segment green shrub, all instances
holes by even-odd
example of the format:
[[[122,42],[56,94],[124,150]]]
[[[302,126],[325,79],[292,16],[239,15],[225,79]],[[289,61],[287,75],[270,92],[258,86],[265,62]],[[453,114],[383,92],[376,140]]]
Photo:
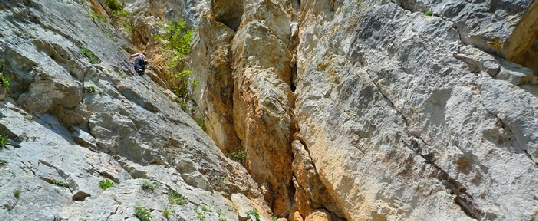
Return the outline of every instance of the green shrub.
[[[10,88],[10,84],[9,79],[6,75],[2,75],[0,78],[1,82],[4,87],[8,89]]]
[[[13,193],[14,197],[18,199],[20,198],[21,189],[20,191],[20,189],[16,189]]]
[[[118,24],[124,27],[127,32],[127,33],[131,35],[132,33],[132,29],[131,20],[130,22],[129,18],[123,17],[117,20]]]
[[[64,182],[59,180],[53,179],[52,182],[52,184],[54,184],[58,186],[64,187],[67,186],[67,183]]]
[[[98,91],[97,87],[94,85],[87,85],[89,86],[85,86],[84,89],[86,92],[90,93],[94,93]]]
[[[168,219],[170,215],[170,211],[168,207],[164,207],[166,208],[164,209],[162,214],[163,214],[164,217]]]
[[[116,74],[121,77],[124,78],[127,76],[123,73],[118,71],[116,71]]]
[[[154,39],[164,46],[169,51],[166,53],[169,57],[165,65],[165,73],[170,76],[169,82],[172,85],[171,90],[183,101],[179,101],[180,105],[186,103],[189,89],[189,78],[192,74],[192,71],[187,69],[187,61],[185,60],[191,49],[191,43],[194,31],[186,29],[187,22],[183,19],[179,20],[173,20],[163,27],[164,33],[155,35]]]
[[[427,16],[433,16],[433,12],[431,10],[427,10],[424,14]]]
[[[255,221],[260,221],[260,214],[259,216],[258,212],[256,208],[253,209],[248,211],[247,214],[248,215],[255,218],[257,220]]]
[[[144,190],[149,190],[153,192],[154,192],[157,187],[158,187],[158,183],[156,182],[151,182],[147,180],[144,180],[141,184],[141,188]]]
[[[221,210],[220,209],[217,213],[218,215],[219,221],[228,221],[228,218],[223,214]]]
[[[123,7],[121,3],[117,0],[105,0],[105,5],[106,3],[107,7],[114,11],[119,10],[121,10]]]
[[[4,160],[0,160],[0,167],[2,167],[6,165],[7,163],[8,162]]]
[[[117,16],[126,17],[130,15],[130,14],[127,10],[123,9],[119,10],[116,10],[112,12],[113,17],[114,16]]]
[[[204,119],[198,118],[195,119],[195,120],[198,125],[199,125],[201,129],[205,131],[206,129],[205,123]]]
[[[200,221],[204,221],[205,219],[205,215],[200,211],[196,210],[197,216]]]
[[[206,205],[203,205],[200,207],[203,212],[212,212],[211,208]]]
[[[99,63],[100,61],[99,59],[93,52],[86,48],[81,48],[79,51],[88,58],[90,63],[93,64]]]
[[[105,22],[107,21],[105,17],[104,16],[99,14],[92,10],[91,10],[89,14],[89,17],[94,21],[98,21]]]
[[[182,19],[178,21],[176,20],[169,21],[168,25],[164,26],[165,32],[166,33],[155,35],[155,39],[163,42],[167,48],[171,49],[175,52],[179,59],[183,59],[186,55],[190,53],[191,47],[191,43],[194,31],[195,30],[185,30],[186,26],[186,20]]]
[[[142,221],[150,221],[152,216],[148,208],[146,208],[142,206],[136,205],[135,208],[135,214],[137,218]]]
[[[103,189],[104,190],[108,189],[109,188],[114,187],[114,182],[112,182],[108,179],[103,179],[105,180],[99,181],[99,188]]]
[[[171,189],[168,194],[169,202],[169,203],[179,205],[183,205],[181,206],[188,204],[188,202],[186,198],[184,196],[177,192]]]
[[[9,139],[8,137],[3,137],[5,136],[0,135],[0,147],[5,147],[10,144]]]
[[[237,150],[239,151],[232,152],[227,155],[229,155],[228,157],[235,161],[239,162],[239,163],[243,164],[246,158],[247,152],[246,148],[241,150]]]

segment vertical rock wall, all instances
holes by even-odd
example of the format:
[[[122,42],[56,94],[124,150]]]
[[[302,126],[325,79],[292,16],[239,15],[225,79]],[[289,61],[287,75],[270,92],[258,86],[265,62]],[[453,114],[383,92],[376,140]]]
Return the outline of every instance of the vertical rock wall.
[[[535,8],[530,1],[440,1],[322,0],[285,2],[277,1],[215,1],[211,3],[213,20],[202,25],[199,34],[200,39],[215,36],[204,25],[216,30],[224,30],[213,22],[222,23],[231,29],[215,38],[228,40],[217,40],[218,48],[205,39],[206,54],[216,53],[210,60],[202,60],[211,68],[208,76],[228,76],[232,72],[233,90],[228,80],[218,86],[203,87],[204,95],[233,93],[232,102],[222,102],[217,99],[203,99],[208,124],[222,125],[226,122],[226,129],[209,131],[214,140],[236,136],[248,151],[247,168],[265,191],[265,200],[271,204],[275,215],[292,219],[403,220],[421,220],[433,217],[442,220],[534,220],[538,211],[533,190],[538,186],[536,165],[538,136],[536,76],[529,69],[510,62],[506,58],[532,69],[535,62],[532,46],[535,42],[533,29]],[[224,150],[227,142],[218,142]]]

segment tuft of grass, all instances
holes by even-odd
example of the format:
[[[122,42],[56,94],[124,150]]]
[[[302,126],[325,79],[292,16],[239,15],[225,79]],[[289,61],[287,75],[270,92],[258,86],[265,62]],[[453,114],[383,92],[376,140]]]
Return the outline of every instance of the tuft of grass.
[[[427,10],[427,12],[426,10],[424,14],[427,16],[433,16],[433,12],[431,10]]]
[[[103,189],[104,190],[108,189],[109,188],[114,187],[114,182],[112,182],[108,179],[103,179],[105,180],[99,181],[99,188]]]
[[[137,218],[142,221],[150,221],[152,216],[151,216],[149,209],[139,205],[136,205],[135,208],[135,214]]]
[[[67,186],[68,185],[64,182],[59,180],[53,179],[52,182],[52,184],[63,187]]]
[[[141,184],[141,188],[144,190],[149,190],[153,192],[154,192],[157,187],[158,187],[158,183],[156,182],[151,182],[147,180],[144,180]]]
[[[206,217],[205,216],[202,211],[196,210],[197,216],[200,221],[204,221]]]
[[[6,75],[2,75],[0,78],[0,80],[2,84],[5,88],[9,89],[11,85],[10,84],[9,79]]]
[[[179,205],[185,206],[184,205],[188,204],[188,202],[186,198],[181,194],[171,189],[170,190],[168,194],[169,202],[169,203]]]
[[[247,212],[247,215],[256,219],[256,221],[260,221],[260,216],[256,208],[252,209]]]
[[[120,77],[124,78],[127,76],[123,73],[118,71],[116,71],[116,75],[117,73],[119,77],[120,75]]]
[[[91,64],[96,64],[100,62],[99,58],[90,50],[86,48],[80,48],[79,52],[86,56]]]
[[[0,135],[0,147],[5,147],[10,144],[9,139],[8,137],[3,137],[5,136]]]
[[[243,150],[238,150],[230,153],[229,152],[228,157],[235,161],[241,163],[242,165],[245,161],[247,153],[247,150],[245,149],[241,149]]]
[[[278,217],[272,216],[271,219],[272,217],[272,221],[277,221]]]
[[[90,93],[94,93],[98,91],[97,87],[94,85],[87,85],[89,86],[85,86],[84,89],[86,92]]]
[[[8,162],[4,160],[0,160],[0,167],[2,167],[6,165],[7,163]]]
[[[17,199],[21,198],[20,197],[21,190],[20,189],[16,189],[13,193],[14,197]]]
[[[203,212],[212,212],[211,208],[206,205],[202,205],[200,208]]]
[[[204,132],[206,129],[205,123],[204,119],[200,118],[195,118],[196,123],[200,126],[200,127]]]
[[[162,214],[163,214],[164,217],[168,219],[170,215],[170,211],[168,207],[164,207],[166,208],[164,209]]]
[[[221,210],[220,210],[217,212],[219,221],[228,221],[228,218],[223,214]]]

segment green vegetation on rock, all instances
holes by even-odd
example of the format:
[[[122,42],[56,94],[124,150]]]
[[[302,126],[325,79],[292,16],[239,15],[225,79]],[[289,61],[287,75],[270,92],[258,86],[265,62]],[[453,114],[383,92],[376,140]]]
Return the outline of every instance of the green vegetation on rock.
[[[157,182],[153,182],[146,180],[144,180],[141,184],[141,188],[144,190],[149,190],[153,192],[154,192],[157,187],[158,187],[158,183]]]
[[[5,136],[0,135],[0,147],[4,147],[10,144],[9,139],[8,137],[3,137]]]
[[[100,188],[104,190],[108,189],[109,188],[114,187],[114,183],[112,182],[108,179],[103,179],[105,180],[99,181],[99,188]]]
[[[186,29],[187,22],[182,19],[180,20],[173,20],[163,27],[164,33],[155,35],[154,39],[159,42],[169,51],[165,53],[168,57],[166,64],[165,72],[170,78],[169,80],[172,86],[172,90],[180,100],[179,102],[184,107],[188,96],[189,86],[197,83],[195,82],[189,82],[189,78],[192,74],[192,71],[188,69],[186,57],[191,52],[191,43],[194,31]]]
[[[177,192],[171,189],[168,194],[168,198],[170,203],[173,204],[180,205],[184,205],[188,204],[188,202],[186,198],[184,196]]]
[[[99,58],[91,51],[89,49],[85,48],[82,48],[78,51],[81,53],[86,56],[91,64],[96,64],[100,62]]]
[[[150,221],[152,216],[151,215],[150,210],[148,208],[138,205],[136,205],[135,208],[135,214],[137,218],[142,221]]]
[[[18,199],[20,198],[21,189],[20,191],[20,189],[16,189],[13,193],[14,197]]]
[[[247,215],[256,219],[256,221],[260,221],[260,216],[256,208],[252,209],[247,212]]]

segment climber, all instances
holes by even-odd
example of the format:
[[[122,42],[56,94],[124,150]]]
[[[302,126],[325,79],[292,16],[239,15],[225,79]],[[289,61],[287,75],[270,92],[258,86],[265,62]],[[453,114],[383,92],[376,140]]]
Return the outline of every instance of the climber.
[[[146,65],[148,62],[145,58],[145,52],[140,52],[130,55],[129,59],[135,58],[134,65],[135,72],[139,74],[139,76],[141,76],[145,73],[145,69]]]

